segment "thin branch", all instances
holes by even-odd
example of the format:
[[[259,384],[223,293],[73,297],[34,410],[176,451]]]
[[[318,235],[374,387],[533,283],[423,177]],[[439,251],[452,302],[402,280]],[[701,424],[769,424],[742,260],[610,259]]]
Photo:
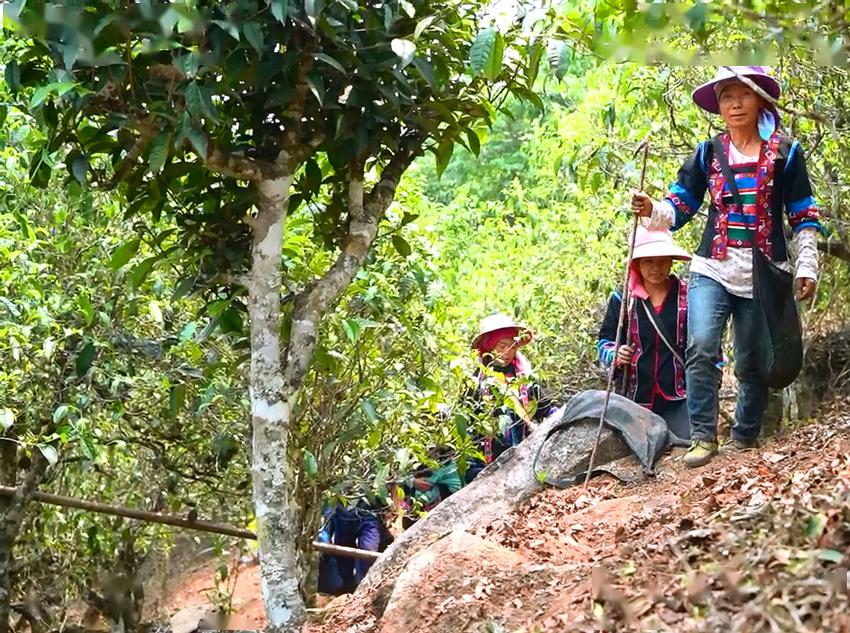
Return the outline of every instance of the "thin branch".
[[[206,164],[209,169],[222,175],[253,182],[277,178],[283,175],[280,167],[272,163],[227,152],[208,142]]]

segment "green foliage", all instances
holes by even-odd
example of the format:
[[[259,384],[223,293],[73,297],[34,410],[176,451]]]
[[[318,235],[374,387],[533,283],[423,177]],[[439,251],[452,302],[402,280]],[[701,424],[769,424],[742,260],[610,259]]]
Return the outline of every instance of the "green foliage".
[[[246,295],[233,280],[246,272],[257,189],[221,166],[229,159],[248,159],[260,170],[277,163],[284,148],[311,146],[294,164],[283,250],[283,342],[296,298],[331,269],[348,229],[347,185],[358,167],[371,185],[406,142],[435,154],[436,162],[419,160],[379,226],[379,237],[364,266],[325,317],[290,435],[302,474],[297,487],[303,505],[316,510],[322,496],[380,495],[418,463],[433,463],[435,447],[449,447],[461,465],[476,453],[471,431],[494,432],[492,419],[477,419],[462,402],[475,361],[468,346],[480,318],[499,309],[514,314],[538,333],[528,352],[543,380],[564,397],[597,381],[593,344],[605,301],[622,278],[630,194],[641,168],[632,152],[650,131],[651,154],[646,190],[662,196],[680,163],[719,124],[691,105],[688,92],[712,73],[705,68],[603,64],[597,57],[676,62],[731,48],[750,64],[777,55],[787,104],[800,114],[786,116],[787,129],[802,141],[835,244],[848,245],[846,76],[842,68],[820,69],[818,63],[847,55],[818,6],[751,3],[747,10],[727,3],[698,4],[564,3],[558,11],[555,40],[530,15],[505,25],[480,15],[481,6],[454,3],[268,2],[241,0],[231,3],[91,3],[77,12],[68,5],[52,18],[40,2],[8,9],[6,24],[0,217],[0,434],[15,443],[20,476],[37,450],[52,463],[45,489],[141,507],[247,522],[249,492],[244,364],[248,356]],[[165,541],[169,532],[41,507],[32,516],[20,550],[19,594],[31,589],[71,599],[130,550],[141,555]],[[806,318],[813,325],[847,318],[847,264],[827,257],[818,302]],[[693,249],[702,225],[699,218],[676,238]],[[764,10],[772,18],[749,26],[733,17]],[[808,31],[812,52],[797,46]]]
[[[244,524],[249,513],[247,455],[239,446],[246,432],[246,407],[241,376],[234,370],[236,355],[226,337],[196,338],[198,304],[170,299],[177,279],[172,271],[154,272],[133,285],[134,259],[151,257],[151,247],[134,237],[115,197],[81,188],[76,181],[38,191],[30,190],[17,139],[25,123],[16,112],[9,118],[0,159],[0,391],[0,442],[11,447],[12,478],[2,484],[13,485],[29,473],[37,450],[51,464],[41,484],[47,491],[138,508],[183,513],[200,504],[210,516]],[[74,599],[109,589],[111,570],[134,575],[149,552],[168,545],[174,531],[82,512],[33,504],[14,555],[17,566],[13,596],[41,596],[62,607],[54,612],[57,626]]]

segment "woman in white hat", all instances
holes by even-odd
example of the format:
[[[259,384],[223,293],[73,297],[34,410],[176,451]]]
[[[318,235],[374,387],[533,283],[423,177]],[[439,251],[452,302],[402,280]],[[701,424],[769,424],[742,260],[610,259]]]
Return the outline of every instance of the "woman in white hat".
[[[498,313],[482,319],[478,334],[472,340],[472,348],[478,351],[480,366],[475,375],[476,387],[471,397],[479,411],[496,416],[499,421],[498,434],[483,438],[482,447],[487,464],[491,462],[507,449],[520,443],[540,421],[550,412],[554,405],[543,395],[540,385],[532,379],[530,361],[518,350],[533,340],[533,332],[506,314]],[[473,463],[465,479],[470,482],[485,464]]]
[[[820,214],[814,199],[802,149],[799,143],[779,134],[779,114],[775,104],[780,95],[780,84],[760,66],[726,66],[719,68],[714,78],[693,91],[693,101],[701,108],[722,117],[728,130],[701,144],[679,170],[678,179],[664,200],[654,202],[644,191],[633,194],[632,207],[637,214],[650,218],[650,227],[677,229],[695,217],[708,191],[710,204],[703,238],[690,267],[687,363],[688,404],[692,430],[692,445],[684,461],[690,467],[705,465],[717,452],[716,422],[718,405],[716,355],[730,316],[733,322],[735,371],[740,385],[738,403],[730,439],[720,450],[742,450],[756,446],[769,391],[759,372],[755,346],[752,275],[754,246],[778,267],[791,271],[784,229],[786,221],[793,232],[797,252],[796,273],[797,299],[804,300],[813,297],[818,271],[816,233],[820,228]],[[732,174],[738,193],[736,197],[723,172]]]
[[[691,260],[690,255],[674,243],[668,230],[649,230],[639,225],[636,237],[634,253],[629,276],[629,290],[634,300],[630,302],[626,323],[621,339],[621,345],[615,358],[615,340],[622,298],[620,292],[615,292],[609,301],[608,308],[600,330],[597,345],[600,362],[607,368],[613,362],[620,370],[628,372],[626,396],[663,417],[674,434],[682,439],[691,439],[686,400],[684,355],[687,338],[687,286],[670,270],[674,260]],[[625,346],[626,334],[631,343]]]

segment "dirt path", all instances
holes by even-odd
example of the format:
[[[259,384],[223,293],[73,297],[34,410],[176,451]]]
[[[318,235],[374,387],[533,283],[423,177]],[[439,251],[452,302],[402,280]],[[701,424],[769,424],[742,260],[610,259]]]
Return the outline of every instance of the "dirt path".
[[[504,553],[483,559],[461,553],[448,560],[438,560],[423,572],[403,618],[382,619],[386,599],[381,587],[338,601],[326,611],[325,618],[309,627],[310,633],[393,631],[402,623],[404,632],[517,631],[533,632],[621,630],[690,631],[819,631],[850,632],[847,578],[850,547],[850,408],[840,401],[818,416],[824,423],[807,426],[773,442],[761,450],[719,458],[700,470],[683,470],[680,450],[661,461],[656,478],[637,486],[623,486],[610,480],[596,479],[588,489],[550,490],[534,498],[523,510],[479,530],[478,534]]]
[[[479,529],[475,535],[487,540],[486,556],[472,550],[441,557],[423,571],[409,600],[391,619],[383,615],[387,599],[386,586],[337,599],[307,629],[309,633],[402,633],[616,631],[850,632],[848,573],[850,545],[850,402],[838,401],[820,413],[821,423],[804,427],[776,440],[760,450],[719,458],[700,470],[688,471],[681,465],[681,449],[662,458],[656,478],[628,487],[606,478],[595,479],[587,489],[549,490],[535,497],[523,510]],[[233,587],[233,613],[226,628],[261,629],[265,623],[257,564],[242,565]],[[181,611],[189,615],[210,605],[215,564],[200,567],[171,592],[165,606],[169,615]]]
[[[246,563],[235,561],[230,565],[229,578],[220,588],[229,591],[233,612],[224,618],[216,613],[215,602],[216,585],[214,580],[219,563],[214,561],[198,567],[173,586],[161,604],[161,613],[171,621],[174,633],[187,633],[195,628],[202,617],[218,628],[250,630],[262,630],[265,626],[266,622],[260,582],[259,567],[255,561]]]

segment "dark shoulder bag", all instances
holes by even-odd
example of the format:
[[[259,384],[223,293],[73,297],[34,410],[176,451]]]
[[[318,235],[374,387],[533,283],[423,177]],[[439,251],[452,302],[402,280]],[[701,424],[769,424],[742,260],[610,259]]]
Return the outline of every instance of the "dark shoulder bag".
[[[762,381],[771,388],[780,389],[790,385],[800,373],[803,360],[803,346],[800,320],[794,296],[794,279],[792,274],[779,268],[757,247],[754,234],[752,245],[753,267],[753,329],[757,363]],[[742,213],[743,208],[736,182],[719,136],[713,139],[714,152],[719,161],[723,174],[737,206]]]

